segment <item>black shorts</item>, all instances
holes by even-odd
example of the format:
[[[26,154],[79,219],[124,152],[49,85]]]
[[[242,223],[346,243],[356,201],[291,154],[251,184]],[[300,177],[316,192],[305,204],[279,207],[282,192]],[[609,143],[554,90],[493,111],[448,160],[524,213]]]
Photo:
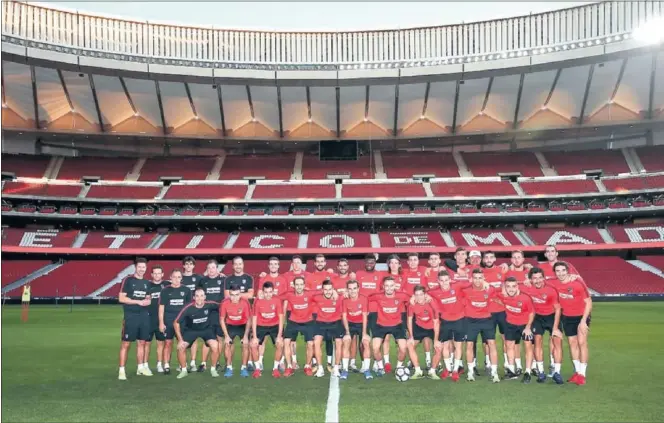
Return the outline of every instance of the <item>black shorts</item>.
[[[454,321],[441,320],[441,328],[439,336],[439,340],[442,342],[453,340],[455,342],[463,342],[466,338],[466,318],[461,318]]]
[[[198,338],[202,339],[207,345],[211,341],[216,341],[216,336],[213,331],[212,326],[207,329],[198,331],[190,330],[185,329],[182,333],[183,340],[189,344],[188,347],[189,348],[195,343]]]
[[[422,341],[426,338],[428,338],[433,341],[434,339],[434,330],[432,329],[426,329],[421,327],[415,323],[413,323],[413,332],[412,336],[415,341]]]
[[[323,337],[323,340],[330,341],[343,338],[345,331],[343,325],[341,321],[337,321],[335,322],[316,322],[314,330],[314,335]]]
[[[158,315],[156,316],[150,315],[150,341],[152,341],[155,337],[157,341],[165,341],[166,337],[165,338],[165,333],[160,331]]]
[[[164,323],[166,327],[166,331],[164,333],[164,339],[167,340],[171,340],[175,338],[174,322],[177,317],[177,315],[175,314],[164,314]]]
[[[224,335],[219,322],[219,311],[217,308],[216,310],[212,309],[210,311],[210,316],[209,318],[211,322],[211,327],[212,327],[216,337],[221,338],[225,337],[224,336]]]
[[[367,322],[367,331],[371,333],[372,334],[374,333],[377,320],[377,312],[370,312],[368,313]]]
[[[466,327],[467,341],[475,343],[477,341],[477,337],[481,334],[483,340],[486,341],[491,340],[495,340],[495,332],[496,326],[492,317],[486,318],[474,318],[466,317]]]
[[[533,321],[532,327],[532,331],[535,336],[543,336],[547,331],[551,335],[553,331],[554,327],[553,327],[555,319],[555,314],[546,315],[542,315],[536,314]],[[560,322],[558,329],[562,330]]]
[[[357,336],[361,338],[363,335],[362,323],[358,323],[348,322],[349,328],[350,333],[351,337]]]
[[[525,340],[523,332],[526,326],[527,325],[514,325],[508,322],[506,324],[505,341],[514,341],[519,346],[521,339]],[[527,341],[532,341],[531,339]]]
[[[269,336],[273,344],[276,344],[276,339],[278,335],[279,328],[278,324],[273,326],[256,326],[256,333],[260,346],[264,343],[265,338]]]
[[[399,324],[395,326],[382,326],[376,323],[375,328],[371,336],[375,339],[376,338],[384,339],[388,335],[392,335],[395,340],[406,340],[406,330],[403,324]]]
[[[562,316],[562,324],[564,332],[567,337],[577,336],[578,330],[578,326],[581,322],[582,316]],[[589,328],[591,321],[591,316],[589,315],[586,321]]]
[[[314,332],[314,322],[302,323],[294,322],[288,319],[284,335],[284,339],[296,340],[299,334],[300,334],[304,337],[306,342],[309,342],[313,340]]]
[[[234,325],[226,324],[226,326],[229,336],[231,345],[236,337],[237,337],[241,339],[242,340],[245,334],[246,329],[246,325]]]
[[[507,323],[506,318],[506,313],[507,312],[504,311],[500,312],[491,313],[494,326],[495,327],[497,326],[500,334],[505,336],[506,327]]]
[[[125,313],[122,326],[121,340],[125,342],[133,342],[138,340],[143,341],[149,341],[152,339],[151,328],[151,321],[149,313]]]

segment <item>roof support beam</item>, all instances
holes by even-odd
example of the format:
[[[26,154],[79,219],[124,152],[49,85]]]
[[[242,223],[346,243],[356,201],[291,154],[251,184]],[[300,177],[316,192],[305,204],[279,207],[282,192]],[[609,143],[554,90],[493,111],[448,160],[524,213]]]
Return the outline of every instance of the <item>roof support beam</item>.
[[[365,93],[365,104],[364,121],[368,120],[369,113],[370,93],[370,86],[366,84]]]
[[[196,119],[198,119],[198,115],[194,104],[189,85],[187,82],[184,82],[184,85],[188,100],[193,114]]]
[[[310,87],[308,86],[306,86],[306,97],[307,105],[308,121],[312,121],[311,102]]]
[[[430,82],[427,82],[426,85],[424,97],[423,107],[422,110],[421,117],[425,117],[428,105],[428,102],[430,90]]]
[[[218,84],[216,85],[215,85],[217,92],[218,101],[220,114],[220,120],[222,128],[222,136],[226,137],[227,131],[225,120],[225,115],[223,105],[223,96],[221,86],[222,85]]]
[[[92,74],[88,74],[88,78],[95,106],[95,108],[99,123],[101,132],[105,132],[102,116],[99,104],[97,93]]]
[[[487,89],[481,110],[481,113],[483,113],[487,106],[491,91],[494,79],[493,75],[492,77],[489,78]]]
[[[281,96],[281,88],[278,84],[277,87],[277,102],[278,108],[279,128],[279,132],[280,138],[284,138],[283,119],[282,101]]]
[[[516,102],[514,114],[514,117],[512,125],[512,129],[517,129],[518,125],[518,120],[520,108],[520,104],[523,90],[523,86],[525,78],[525,74],[523,72],[520,76],[519,88],[518,89]]]
[[[457,79],[456,84],[455,94],[454,101],[453,115],[452,126],[452,134],[456,134],[457,119],[458,105],[460,91],[460,87],[461,81]]]
[[[36,74],[34,66],[30,66],[31,78],[32,89],[33,99],[34,114],[35,124],[36,129],[40,129],[39,115],[38,104],[38,95],[36,81]]]
[[[160,89],[159,81],[155,79],[155,84],[158,103],[160,114],[161,122],[163,126],[163,134],[167,136],[168,132],[166,124],[164,111],[162,99]]]
[[[392,132],[394,136],[397,136],[398,130],[398,123],[399,101],[399,89],[400,85],[398,82],[395,87],[394,111],[394,113],[393,131]]]
[[[617,92],[620,86],[623,77],[627,62],[628,58],[624,58],[626,59],[623,59],[619,73],[614,89],[610,98],[611,103],[612,102],[617,94]]]
[[[133,111],[134,115],[138,115],[138,112],[131,97],[130,93],[129,93],[125,82],[123,77],[119,77],[120,82],[124,92],[129,104]]]
[[[553,82],[547,97],[543,105],[543,107],[547,107],[551,99],[556,87],[562,71],[562,68],[558,68],[556,72]]]
[[[653,118],[654,99],[655,91],[655,86],[657,63],[657,53],[653,53],[652,60],[650,76],[650,86],[648,108],[647,115],[647,119],[652,120]]]
[[[578,124],[581,125],[584,123],[585,111],[586,107],[593,76],[595,64],[591,64],[589,70],[583,99],[581,107],[580,116],[579,114]]]
[[[340,123],[340,87],[336,86],[338,87],[335,87],[336,99],[336,138],[340,138],[341,134]]]
[[[6,94],[4,80],[4,71],[0,66],[0,83],[2,99],[2,107],[6,107]]]
[[[251,94],[251,90],[249,85],[245,85],[246,89],[248,103],[250,111],[250,113],[252,121],[255,121],[255,116],[252,98]]]
[[[69,94],[66,83],[63,76],[61,69],[57,69],[56,71],[58,75],[62,88],[71,111],[74,111],[74,107]]]

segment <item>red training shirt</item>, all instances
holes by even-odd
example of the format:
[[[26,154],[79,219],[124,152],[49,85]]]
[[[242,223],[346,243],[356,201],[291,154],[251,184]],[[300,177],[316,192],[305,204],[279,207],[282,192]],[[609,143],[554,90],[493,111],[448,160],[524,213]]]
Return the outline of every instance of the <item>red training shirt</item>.
[[[553,266],[557,261],[553,263],[547,262],[538,263],[538,267],[539,267],[543,270],[545,278],[548,281],[553,279],[557,279]],[[569,262],[565,262],[568,266],[568,274],[579,274],[575,267]]]
[[[312,315],[315,311],[315,305],[312,300],[313,296],[317,293],[313,293],[305,291],[302,295],[297,295],[295,291],[290,291],[281,296],[281,300],[287,301],[287,311],[290,311],[290,315],[289,320],[296,323],[307,323],[313,321],[313,317]]]
[[[285,275],[280,275],[273,277],[268,274],[268,275],[263,278],[259,278],[258,290],[262,290],[264,283],[269,281],[273,283],[274,287],[274,296],[285,294],[288,290],[293,290],[290,284],[286,279]]]
[[[482,270],[485,280],[490,286],[499,291],[501,291],[504,280],[504,275],[500,267],[494,266],[490,268],[482,268]],[[489,307],[489,311],[492,313],[502,312],[506,310],[503,305],[497,303],[492,301]]]
[[[562,315],[570,317],[582,316],[585,309],[585,299],[590,297],[586,284],[580,279],[565,283],[560,282],[557,278],[549,282],[548,283],[558,292],[559,300],[562,310]]]
[[[491,287],[487,290],[481,289],[477,290],[472,286],[463,290],[463,294],[465,299],[465,316],[469,318],[481,319],[486,318],[490,318],[491,314],[489,310],[489,306],[492,299],[496,297],[497,291]]]
[[[330,323],[340,321],[342,317],[342,298],[333,299],[331,298],[327,298],[322,294],[318,294],[313,297],[313,300],[317,307],[317,322]]]
[[[409,301],[410,296],[401,292],[396,292],[392,297],[388,297],[385,293],[376,294],[369,298],[369,301],[377,303],[378,309],[377,324],[384,327],[391,327],[396,326],[402,323],[402,315],[405,311],[405,303]]]
[[[382,289],[382,280],[387,274],[386,272],[376,271],[369,272],[365,270],[356,271],[356,279],[359,283],[360,293],[368,298],[370,296],[377,293],[380,293]],[[377,312],[377,307],[376,303],[369,302],[368,312]]]
[[[331,279],[333,275],[326,270],[320,271],[316,270],[313,272],[309,273],[305,280],[305,289],[310,290],[322,290],[322,283],[327,279]]]
[[[529,287],[523,286],[519,288],[521,292],[531,297],[533,304],[535,313],[542,316],[555,314],[555,305],[559,303],[557,291],[551,286],[545,285],[541,288],[537,288],[534,286]]]
[[[528,324],[529,316],[534,310],[531,298],[527,295],[522,293],[513,297],[507,296],[503,296],[502,293],[498,296],[505,305],[506,317],[507,322],[513,325],[519,326]]]
[[[342,293],[347,289],[347,283],[350,279],[350,273],[345,274],[347,275],[343,275],[335,274],[331,276],[331,281],[333,285],[333,287],[337,292]]]
[[[231,299],[229,298],[222,301],[220,309],[220,319],[224,319],[225,324],[236,326],[244,325],[248,322],[250,315],[250,310],[251,306],[247,300],[242,299],[237,303],[233,303]]]
[[[349,323],[353,323],[360,324],[363,322],[363,313],[368,313],[368,300],[366,296],[360,294],[357,299],[347,298],[343,300],[342,312],[346,314],[347,319]]]
[[[434,301],[430,303],[418,304],[409,305],[408,310],[408,317],[414,317],[413,323],[420,327],[424,329],[434,329],[434,320],[436,320],[440,317]]]
[[[279,315],[283,313],[282,302],[278,297],[273,297],[269,300],[265,299],[256,299],[254,303],[254,314],[257,318],[256,322],[257,326],[263,326],[267,327],[271,326],[275,326],[279,324]]]
[[[421,266],[414,270],[408,268],[403,269],[402,274],[402,291],[412,296],[414,289],[417,285],[427,286],[427,277],[425,276],[426,268]]]
[[[514,277],[520,285],[527,279],[528,274],[528,270],[524,268],[525,269],[519,270],[508,270],[505,274],[505,280],[509,277]]]
[[[469,283],[458,282],[448,290],[443,290],[440,288],[429,291],[428,294],[437,301],[437,306],[443,320],[450,322],[459,320],[465,316],[465,305],[463,293],[463,290],[471,286]]]

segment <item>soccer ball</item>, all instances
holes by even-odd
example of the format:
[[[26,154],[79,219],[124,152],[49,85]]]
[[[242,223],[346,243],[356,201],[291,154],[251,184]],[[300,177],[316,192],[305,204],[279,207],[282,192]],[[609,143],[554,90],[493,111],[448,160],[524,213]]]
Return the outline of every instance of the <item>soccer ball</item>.
[[[411,375],[410,369],[406,367],[397,367],[395,371],[395,376],[398,382],[405,382],[409,380]]]

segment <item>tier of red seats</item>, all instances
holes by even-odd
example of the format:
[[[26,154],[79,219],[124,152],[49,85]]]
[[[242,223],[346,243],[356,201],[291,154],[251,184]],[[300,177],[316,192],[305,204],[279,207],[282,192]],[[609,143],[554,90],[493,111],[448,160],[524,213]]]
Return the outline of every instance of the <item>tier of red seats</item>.
[[[495,197],[504,196],[516,196],[517,194],[512,185],[505,180],[500,182],[439,182],[431,183],[431,189],[435,197],[470,197],[491,196]]]
[[[619,243],[644,243],[656,241],[661,241],[664,237],[664,225],[660,223],[651,223],[653,224],[633,225],[610,225],[608,228],[614,240]]]
[[[46,156],[22,155],[8,155],[2,154],[2,172],[12,172],[18,177],[23,177],[40,178],[44,177],[45,172],[52,157]]]
[[[56,185],[52,184],[30,183],[14,181],[6,181],[1,192],[6,195],[22,195],[29,196],[52,197],[69,197],[74,198],[78,196],[82,189],[82,185]]]
[[[303,179],[327,179],[327,174],[350,174],[351,179],[372,179],[374,176],[371,157],[370,155],[361,156],[356,160],[328,160],[324,161],[320,160],[318,156],[305,154],[303,158],[302,169],[302,175]]]
[[[342,185],[342,196],[345,198],[394,198],[417,197],[426,197],[426,194],[421,183],[389,183],[385,184],[346,184]]]
[[[630,170],[620,150],[586,150],[569,152],[565,151],[559,152],[547,152],[544,154],[549,164],[556,170],[559,175],[568,175],[581,174],[587,170],[602,169],[605,175],[614,175],[622,173],[629,173]]]
[[[642,270],[619,257],[612,257],[579,257],[572,260],[573,264],[590,288],[602,294],[660,294],[664,293],[664,279],[653,273]]]
[[[47,274],[38,278],[31,282],[31,297],[40,297],[87,296],[114,278],[131,263],[127,261],[87,260],[71,260]],[[20,296],[21,288],[8,292],[9,297]]]
[[[603,182],[607,190],[618,192],[655,189],[664,188],[664,175],[657,175],[655,176],[651,176],[635,177],[615,179],[604,179]]]
[[[2,269],[1,273],[2,277],[1,282],[1,286],[4,287],[48,265],[52,262],[48,260],[2,260]]]
[[[295,161],[295,153],[287,154],[261,155],[230,155],[226,156],[221,170],[219,179],[226,180],[235,180],[242,179],[246,176],[261,176],[267,179],[287,180],[290,179],[293,172]]]
[[[638,156],[643,166],[647,172],[655,172],[664,171],[664,160],[661,159],[664,158],[664,144],[659,146],[640,147],[635,149]]]
[[[196,237],[196,234],[188,233],[180,233],[174,232],[168,234],[164,242],[160,245],[159,249],[168,249],[191,248],[199,248],[223,248],[230,234],[223,232],[209,232],[201,233],[200,237]]]
[[[642,261],[654,267],[663,272],[664,272],[664,256],[659,255],[661,256],[638,256],[637,258]]]
[[[154,238],[157,235],[153,233],[137,232],[106,232],[96,231],[88,233],[82,245],[82,248],[109,248],[113,249],[118,248],[147,248],[150,243]]]
[[[212,169],[216,160],[216,157],[159,157],[147,159],[140,172],[139,181],[159,181],[160,177],[180,177],[184,180],[205,180]]]
[[[423,175],[428,175],[432,174],[436,177],[459,177],[458,167],[451,153],[415,152],[404,153],[398,152],[382,152],[383,166],[388,178],[412,178],[414,174]]]
[[[597,186],[593,180],[568,180],[564,181],[527,181],[518,182],[526,195],[554,195],[582,193],[598,192]]]
[[[194,200],[198,199],[202,200],[209,199],[243,199],[247,191],[247,185],[181,185],[175,184],[170,186],[163,199],[179,199]]]
[[[574,228],[528,228],[526,232],[536,245],[551,245],[562,244],[566,245],[573,244],[601,244],[605,243],[596,227],[576,227]]]
[[[85,176],[97,176],[106,181],[121,181],[125,179],[127,174],[130,173],[137,162],[138,158],[113,158],[91,157],[77,157],[75,158],[65,158],[56,177],[57,179],[68,180],[80,180]]]
[[[161,189],[159,186],[131,186],[109,185],[92,185],[85,198],[114,199],[152,199],[158,195]]]
[[[301,185],[256,185],[251,199],[279,199],[328,198],[335,198],[336,194],[336,189],[334,184],[305,184]]]
[[[519,173],[525,177],[535,177],[543,175],[540,164],[534,154],[530,152],[513,152],[509,153],[503,152],[483,152],[481,153],[463,153],[462,155],[467,166],[474,176],[479,177],[486,177],[497,176],[502,173]]]

